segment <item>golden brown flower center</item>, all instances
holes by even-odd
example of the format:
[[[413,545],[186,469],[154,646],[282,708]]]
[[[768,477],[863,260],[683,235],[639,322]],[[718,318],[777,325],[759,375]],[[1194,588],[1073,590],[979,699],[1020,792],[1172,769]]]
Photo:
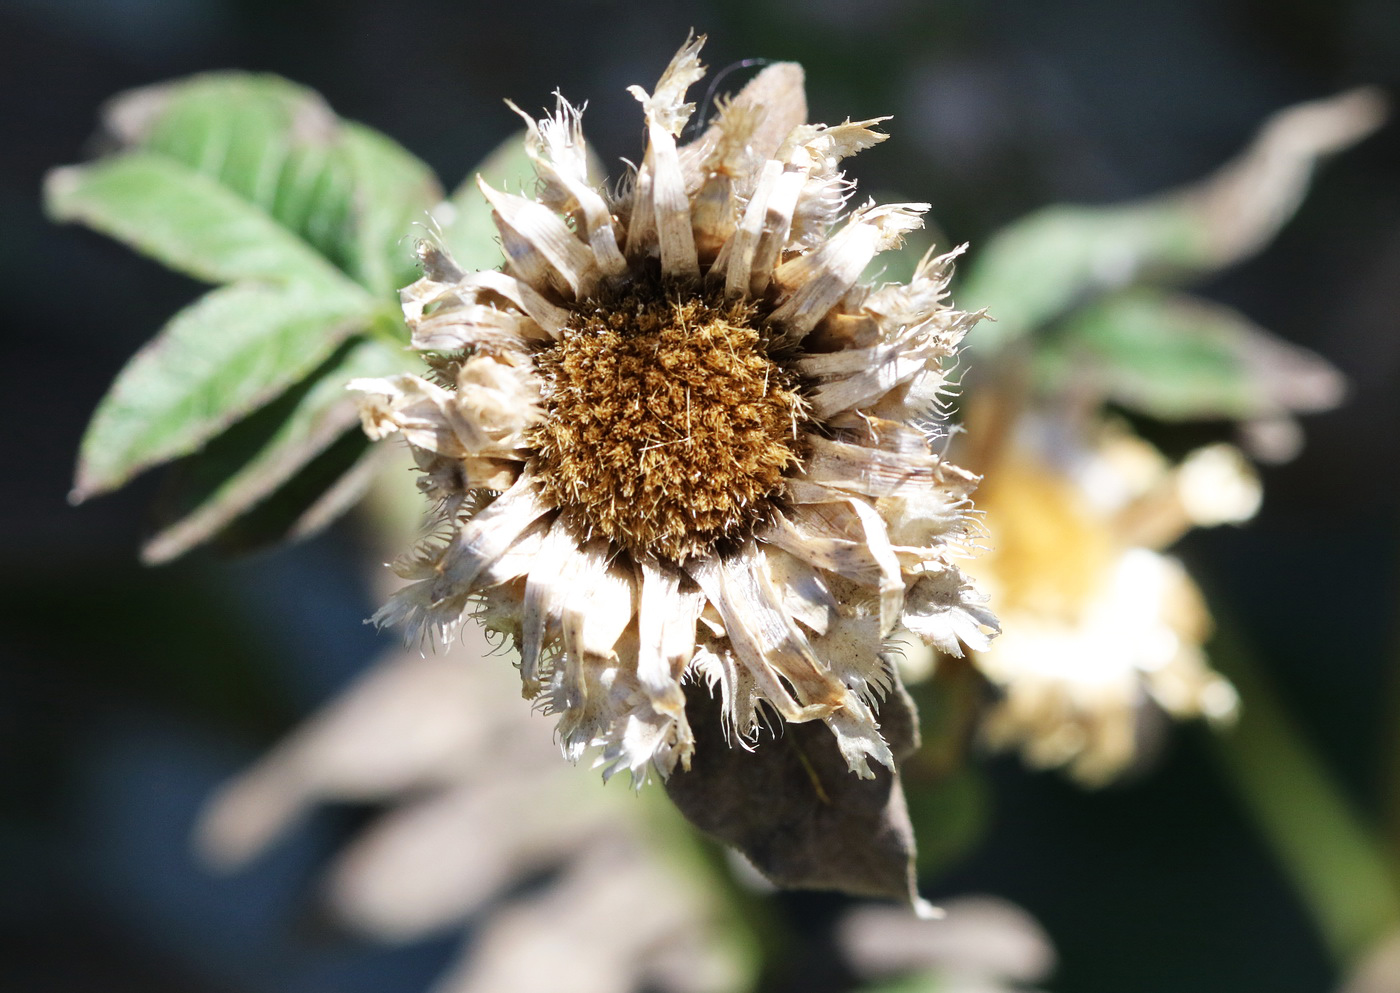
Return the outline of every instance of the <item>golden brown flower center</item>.
[[[753,305],[661,288],[603,302],[584,303],[559,341],[536,359],[543,377],[546,417],[531,433],[537,472],[546,496],[562,507],[577,509],[589,529],[630,549],[677,561],[708,551],[717,541],[742,537],[767,518],[771,499],[781,485],[783,472],[798,461],[798,427],[806,413],[795,376],[768,355],[766,338],[755,327]]]

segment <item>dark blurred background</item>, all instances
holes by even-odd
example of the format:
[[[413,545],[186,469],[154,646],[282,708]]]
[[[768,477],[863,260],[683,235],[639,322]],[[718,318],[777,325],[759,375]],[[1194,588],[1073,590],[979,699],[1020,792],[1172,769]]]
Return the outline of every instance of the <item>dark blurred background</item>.
[[[628,84],[651,85],[690,27],[710,34],[704,60],[713,70],[756,56],[804,63],[814,121],[892,115],[892,140],[849,164],[865,191],[929,200],[948,237],[978,245],[1000,226],[1047,202],[1115,202],[1197,179],[1234,154],[1271,110],[1361,83],[1400,83],[1400,4],[1392,0],[1082,0],[1078,1],[720,0],[685,7],[597,2],[3,0],[0,10],[0,266],[4,268],[0,511],[0,771],[0,989],[22,991],[412,991],[424,988],[453,951],[458,936],[391,949],[362,942],[326,922],[317,909],[316,865],[368,812],[329,810],[245,874],[211,877],[190,856],[187,832],[203,797],[366,665],[388,641],[360,623],[374,608],[362,581],[363,537],[347,522],[305,546],[233,560],[205,551],[158,570],[136,564],[162,485],[153,477],[75,510],[64,501],[83,424],[123,362],[199,288],[93,233],[46,223],[38,195],[45,169],[85,158],[102,102],[121,89],[226,66],[280,73],[319,90],[339,113],[383,130],[429,162],[449,188],[518,124],[501,98],[537,110],[556,88],[588,106],[586,130],[605,161],[639,154],[642,127]],[[1397,745],[1396,608],[1400,375],[1400,130],[1395,124],[1325,167],[1305,205],[1272,247],[1202,289],[1340,366],[1352,384],[1344,407],[1306,421],[1307,447],[1293,464],[1265,469],[1265,509],[1249,527],[1196,533],[1179,548],[1220,615],[1250,642],[1303,731],[1361,812],[1380,824]],[[1062,993],[1324,991],[1339,981],[1303,905],[1219,771],[1202,727],[1179,727],[1154,769],[1112,788],[1087,794],[1053,773],[1026,773],[1015,758],[989,759],[986,835],[924,886],[931,896],[988,891],[1021,903],[1046,926],[1062,958],[1049,987]],[[778,908],[806,938],[769,972],[771,989],[837,990],[845,980],[825,946],[836,897],[781,896]]]

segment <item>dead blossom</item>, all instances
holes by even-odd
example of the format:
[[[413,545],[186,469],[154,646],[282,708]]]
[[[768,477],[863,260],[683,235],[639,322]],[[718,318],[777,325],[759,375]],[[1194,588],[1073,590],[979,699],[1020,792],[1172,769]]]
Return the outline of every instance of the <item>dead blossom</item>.
[[[527,120],[526,147],[539,179],[533,198],[479,185],[492,207],[505,258],[500,271],[464,273],[438,245],[422,245],[423,277],[402,292],[405,317],[431,374],[355,382],[370,436],[403,435],[422,470],[420,486],[436,508],[431,538],[395,565],[408,584],[375,617],[418,638],[446,637],[470,615],[515,644],[525,694],[559,719],[558,734],[569,758],[599,747],[605,772],[687,769],[694,744],[681,684],[702,679],[720,700],[730,743],[751,748],[770,717],[828,725],[850,770],[863,777],[895,762],[877,724],[878,705],[896,678],[883,646],[901,623],[940,648],[983,647],[997,624],[956,564],[976,526],[969,498],[978,479],[939,457],[948,386],[944,366],[979,315],[956,311],[946,301],[951,254],[926,256],[908,284],[866,285],[860,277],[872,259],[921,224],[926,204],[846,206],[855,186],[838,168],[845,157],[885,139],[876,120],[808,125],[799,65],[772,65],[720,109],[710,127],[685,146],[676,141],[694,110],[684,94],[703,74],[694,37],[677,53],[652,92],[630,88],[643,107],[648,147],[640,164],[617,193],[590,182],[579,112],[561,98],[554,115]]]

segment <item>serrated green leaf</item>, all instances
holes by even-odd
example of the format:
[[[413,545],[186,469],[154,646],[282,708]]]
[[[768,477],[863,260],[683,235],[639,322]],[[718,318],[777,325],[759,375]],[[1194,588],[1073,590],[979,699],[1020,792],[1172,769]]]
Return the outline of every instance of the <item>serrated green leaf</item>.
[[[525,132],[521,131],[504,141],[476,166],[439,211],[440,239],[463,271],[494,269],[501,265],[502,259],[497,230],[492,220],[492,210],[477,186],[476,177],[480,176],[496,189],[532,192],[536,179],[533,165],[526,154],[524,144]]]
[[[275,76],[216,73],[134,91],[115,100],[105,116],[110,130],[127,148],[144,150],[176,161],[210,177],[296,234],[333,263],[376,292],[390,293],[411,276],[411,252],[404,242],[413,222],[422,220],[443,195],[430,170],[396,143],[371,129],[339,119],[316,93]]]
[[[359,421],[356,400],[344,387],[352,378],[385,376],[404,369],[405,358],[378,342],[364,341],[351,345],[343,356],[317,371],[312,379],[273,404],[290,408],[269,436],[256,438],[252,455],[222,480],[194,510],[160,531],[143,546],[141,557],[151,565],[170,561],[217,534],[243,513],[267,498]]]
[[[99,406],[83,440],[73,498],[77,501],[121,485],[142,469],[191,452],[225,428],[305,376],[369,319],[364,299],[349,300],[303,285],[284,288],[246,284],[217,288],[179,314],[129,362]]]
[[[1291,411],[1304,412],[1328,409],[1340,401],[1345,386],[1341,374],[1318,355],[1279,339],[1230,308],[1183,295],[1143,289],[1117,294],[1078,312],[1038,354],[1037,380],[1044,389],[1061,390],[1074,386],[1094,388],[1119,405],[1165,420],[1229,418],[1249,419]]]
[[[120,485],[146,467],[190,453],[300,380],[354,333],[405,338],[393,296],[396,286],[411,280],[411,227],[442,195],[428,168],[392,141],[368,128],[340,120],[316,93],[276,77],[218,72],[134,91],[112,101],[104,118],[115,152],[90,164],[53,171],[46,184],[49,209],[57,219],[82,221],[197,279],[226,284],[183,312],[130,363],[99,407],[84,442],[73,496],[77,500]],[[266,496],[264,482],[289,471],[290,438],[278,435],[273,450],[249,463],[263,468],[240,480],[197,521],[206,530],[231,508]],[[167,551],[184,543],[165,535]],[[316,440],[332,443],[324,425]]]
[[[58,220],[82,222],[127,244],[177,270],[214,283],[248,280],[312,284],[321,292],[368,305],[370,297],[298,236],[258,207],[184,164],[146,152],[131,152],[90,164],[54,170],[45,182],[49,211]]]

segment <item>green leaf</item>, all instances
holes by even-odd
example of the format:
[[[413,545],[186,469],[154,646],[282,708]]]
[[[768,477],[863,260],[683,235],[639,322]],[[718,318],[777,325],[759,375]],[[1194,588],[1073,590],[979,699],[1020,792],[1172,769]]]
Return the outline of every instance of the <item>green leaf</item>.
[[[1345,389],[1342,375],[1318,355],[1278,339],[1230,308],[1183,295],[1140,289],[1114,295],[1075,314],[1038,354],[1037,380],[1042,388],[1057,391],[1088,386],[1119,405],[1165,420],[1232,418],[1253,419],[1288,412],[1320,411],[1337,405]]]
[[[314,284],[326,292],[367,304],[370,297],[298,236],[261,209],[209,177],[181,163],[145,152],[131,152],[84,166],[69,167],[53,171],[45,182],[48,206],[55,219],[81,222],[130,245],[174,269],[213,283],[255,280],[280,283],[301,282]]]
[[[1317,162],[1365,138],[1384,122],[1386,102],[1378,90],[1358,89],[1330,98],[1288,107],[1270,117],[1240,155],[1197,183],[1145,199],[1111,207],[1050,207],[1033,213],[997,235],[973,259],[957,299],[962,307],[987,308],[997,323],[982,325],[968,343],[974,349],[991,350],[1035,331],[1077,306],[1104,294],[1142,282],[1180,281],[1222,268],[1254,254],[1270,241],[1301,204]]]
[[[290,408],[277,413],[279,422],[272,432],[265,432],[254,440],[251,453],[204,497],[197,508],[165,528],[142,547],[142,558],[151,565],[170,561],[213,537],[237,518],[267,498],[359,421],[356,399],[346,391],[345,384],[353,378],[385,376],[403,370],[405,358],[378,342],[364,341],[349,346],[347,351],[295,390],[290,391],[271,406]]]
[[[379,294],[392,294],[418,277],[417,261],[413,248],[416,241],[415,226],[425,234],[430,209],[441,200],[441,192],[431,170],[396,143],[381,134],[363,126],[346,124],[342,135],[351,176],[352,266],[360,281]]]
[[[142,469],[191,452],[250,411],[272,399],[316,367],[350,334],[363,327],[368,317],[363,300],[348,301],[314,287],[297,286],[282,288],[248,284],[219,288],[176,315],[163,331],[129,362],[99,406],[82,443],[73,498],[75,502],[121,485]]]
[[[533,190],[536,179],[534,168],[525,151],[525,132],[521,131],[501,143],[474,169],[443,206],[439,218],[441,241],[464,272],[497,268],[503,263],[497,230],[492,219],[492,210],[477,186],[476,177],[480,176],[494,188],[516,192]]]
[[[1206,241],[1190,212],[1181,203],[1165,200],[1159,203],[1106,208],[1055,206],[1035,212],[1000,232],[971,261],[964,284],[957,293],[959,306],[970,309],[987,308],[994,321],[982,323],[968,341],[970,347],[989,351],[1041,328],[1075,306],[1110,291],[1150,277],[1165,278],[1204,254]]]
[[[223,285],[187,309],[129,363],[100,405],[83,443],[73,497],[77,500],[121,485],[142,469],[192,452],[302,379],[352,335],[406,338],[394,296],[396,287],[412,280],[412,228],[442,196],[430,170],[391,140],[363,126],[340,120],[315,93],[276,77],[220,72],[134,91],[114,100],[103,117],[116,151],[90,164],[55,170],[46,181],[47,206],[56,219],[84,222],[187,274]],[[188,545],[190,533],[210,531],[236,509],[255,504],[296,468],[295,451],[310,458],[335,440],[327,423],[302,436],[313,412],[299,408],[269,452],[250,460],[249,476],[228,480],[230,487],[180,533],[162,535],[154,550],[168,555]],[[347,423],[346,403],[338,397],[336,418]]]
[[[413,278],[409,234],[414,222],[423,220],[443,195],[430,169],[390,139],[366,127],[339,119],[316,93],[275,76],[215,73],[134,91],[115,100],[105,115],[108,127],[125,147],[148,151],[203,173],[298,236],[329,260],[376,292],[389,293]]]

